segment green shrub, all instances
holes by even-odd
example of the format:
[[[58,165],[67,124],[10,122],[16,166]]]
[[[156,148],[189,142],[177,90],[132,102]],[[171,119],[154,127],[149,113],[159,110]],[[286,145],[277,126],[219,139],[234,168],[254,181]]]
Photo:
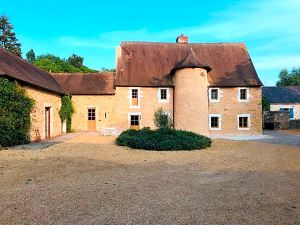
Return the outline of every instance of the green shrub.
[[[30,140],[30,133],[31,120],[30,113],[33,108],[34,104],[34,100],[30,98],[27,94],[25,89],[20,87],[16,82],[12,82],[4,78],[0,78],[0,141],[0,146],[11,146],[28,143]]]
[[[171,116],[167,113],[163,111],[162,107],[161,107],[157,109],[154,114],[154,122],[155,126],[159,129],[164,128],[170,128],[174,125],[172,125],[172,120]]]
[[[150,130],[149,128],[145,128],[140,130],[128,130],[121,133],[116,140],[117,145],[122,146],[126,146],[137,149],[154,150],[162,151],[163,150],[187,150],[202,149],[211,146],[211,139],[209,138],[192,132],[172,129],[168,128],[164,128],[156,130]]]
[[[65,120],[66,122],[66,129],[67,133],[71,132],[72,116],[75,111],[74,108],[73,103],[70,97],[71,96],[63,96],[61,99],[62,105],[61,103],[61,108],[59,112],[59,113],[61,120],[62,124]]]

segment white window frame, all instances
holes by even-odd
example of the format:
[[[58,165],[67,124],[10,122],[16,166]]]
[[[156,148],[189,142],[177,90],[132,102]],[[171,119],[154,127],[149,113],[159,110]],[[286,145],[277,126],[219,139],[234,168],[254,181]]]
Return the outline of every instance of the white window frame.
[[[239,102],[249,102],[250,94],[250,89],[246,87],[241,87],[239,88],[238,89],[238,93],[237,97]],[[244,99],[241,99],[240,92],[243,88],[244,89],[246,90],[246,97],[248,98]]]
[[[140,118],[139,123],[139,127],[141,130],[142,126],[142,116],[141,112],[129,112],[128,115],[128,129],[130,129],[131,125],[131,116],[138,115]]]
[[[141,94],[142,94],[141,89],[140,87],[130,87],[129,90],[129,95],[128,93],[129,101],[129,107],[132,108],[140,108]],[[132,91],[133,89],[137,89],[138,91],[138,104],[137,106],[133,106],[132,103]]]
[[[221,130],[222,128],[222,115],[220,114],[209,114],[209,130]],[[219,127],[217,128],[211,127],[211,118],[213,117],[218,117],[219,125],[218,123]]]
[[[237,115],[237,124],[238,130],[250,130],[251,125],[250,114],[239,114],[241,115]],[[242,117],[248,117],[248,127],[247,128],[243,128],[239,127],[239,118]]]
[[[209,88],[209,101],[212,102],[220,102],[220,88]],[[212,90],[218,90],[218,99],[213,99],[211,98],[211,94]]]
[[[162,103],[164,103],[169,102],[169,98],[170,96],[169,92],[169,88],[158,88],[157,97],[158,95],[158,101]],[[161,99],[161,90],[166,90],[167,94],[166,92],[167,95],[167,97],[166,95],[167,99]]]

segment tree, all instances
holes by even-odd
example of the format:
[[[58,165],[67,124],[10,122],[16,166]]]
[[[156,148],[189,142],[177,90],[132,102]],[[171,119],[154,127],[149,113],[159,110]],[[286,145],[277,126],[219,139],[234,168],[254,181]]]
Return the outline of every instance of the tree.
[[[154,122],[155,126],[159,129],[164,128],[171,128],[173,124],[172,125],[172,120],[169,114],[163,111],[162,107],[161,107],[157,109],[154,114]]]
[[[36,57],[33,49],[32,49],[26,53],[26,58],[29,62],[34,63],[36,61]]]
[[[13,25],[9,22],[8,17],[3,15],[3,16],[0,17],[0,46],[18,56],[21,57],[22,52],[21,51],[21,45],[16,37],[15,31],[14,33],[13,30]]]
[[[67,61],[72,65],[75,67],[79,68],[83,66],[83,64],[84,58],[75,54],[71,54],[73,55],[69,57]]]
[[[282,69],[280,72],[279,77],[279,81],[275,84],[278,86],[295,86],[300,85],[300,66],[297,70],[297,68],[293,68],[290,73],[287,69]]]
[[[262,96],[262,109],[265,111],[269,111],[270,109],[270,104],[266,97],[264,96]]]
[[[41,69],[47,71],[47,72],[62,73],[74,73],[78,72],[89,73],[98,72],[83,65],[78,68],[71,64],[66,60],[54,55],[50,54],[45,54],[47,55],[42,55],[38,56],[34,64]]]

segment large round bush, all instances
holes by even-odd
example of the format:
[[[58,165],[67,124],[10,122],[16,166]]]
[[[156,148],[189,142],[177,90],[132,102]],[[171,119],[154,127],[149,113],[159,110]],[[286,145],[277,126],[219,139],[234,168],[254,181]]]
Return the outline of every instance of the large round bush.
[[[21,87],[16,83],[8,80],[4,78],[0,78],[0,146],[10,146],[28,143],[30,139],[29,132],[30,132],[31,120],[30,113],[34,105],[34,101],[28,96],[25,89]]]
[[[189,150],[202,149],[211,146],[211,139],[207,137],[191,132],[187,131],[178,130],[167,128],[155,130],[150,130],[149,128],[145,128],[140,130],[129,130],[122,132],[116,140],[117,145],[126,146],[137,149],[156,150],[160,151],[163,150]]]

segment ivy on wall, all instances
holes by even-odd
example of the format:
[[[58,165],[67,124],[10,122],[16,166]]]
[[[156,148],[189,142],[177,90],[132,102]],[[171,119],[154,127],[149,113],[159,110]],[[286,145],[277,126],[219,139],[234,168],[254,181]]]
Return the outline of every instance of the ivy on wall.
[[[75,111],[72,101],[70,97],[71,96],[63,96],[61,99],[61,108],[59,112],[59,113],[62,123],[65,121],[66,121],[66,130],[68,133],[71,132],[72,128],[72,116]]]
[[[29,97],[25,89],[20,86],[17,82],[12,82],[5,78],[0,78],[0,146],[11,146],[29,143],[30,139],[30,135],[31,119],[30,114],[33,108],[34,104],[34,100]]]

